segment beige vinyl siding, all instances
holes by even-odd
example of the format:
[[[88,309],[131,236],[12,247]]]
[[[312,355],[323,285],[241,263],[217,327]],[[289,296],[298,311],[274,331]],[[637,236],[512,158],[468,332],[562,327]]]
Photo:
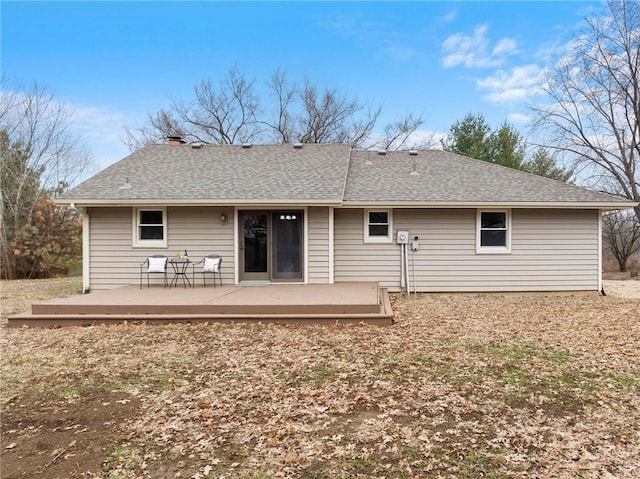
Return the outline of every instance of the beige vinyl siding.
[[[414,285],[413,266],[415,258],[415,281],[418,291],[428,292],[467,291],[537,291],[598,290],[598,210],[538,210],[512,209],[511,254],[476,254],[476,209],[444,210],[416,209],[396,209],[393,214],[394,230],[409,230],[411,240],[416,235],[420,237],[420,249],[417,253],[409,252],[410,284]],[[394,244],[363,244],[363,210],[357,209],[335,210],[335,281],[377,280],[383,286],[396,291],[400,289],[400,245]]]
[[[187,250],[191,259],[197,261],[207,254],[215,253],[223,256],[222,277],[223,284],[232,284],[234,267],[233,260],[233,223],[230,208],[198,207],[167,207],[167,248],[133,248],[133,231],[132,208],[122,208],[89,208],[90,228],[90,284],[91,290],[109,289],[123,285],[139,283],[139,265],[147,257],[153,254],[164,254],[168,256],[175,256],[176,252]],[[221,224],[220,214],[224,211],[227,215],[227,224]],[[152,282],[161,283],[159,275],[152,275]],[[201,284],[201,276],[196,275],[196,284]]]
[[[308,283],[329,283],[329,207],[308,207]]]

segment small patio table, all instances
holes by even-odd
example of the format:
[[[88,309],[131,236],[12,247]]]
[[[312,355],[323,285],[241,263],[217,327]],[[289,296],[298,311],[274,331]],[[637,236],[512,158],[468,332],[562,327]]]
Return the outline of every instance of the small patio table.
[[[178,279],[182,279],[183,284],[186,289],[187,285],[192,288],[192,285],[187,273],[187,269],[191,261],[187,258],[181,257],[179,258],[173,258],[169,260],[169,264],[170,263],[174,272],[174,276],[171,281],[169,285],[170,289],[173,285],[177,286]]]

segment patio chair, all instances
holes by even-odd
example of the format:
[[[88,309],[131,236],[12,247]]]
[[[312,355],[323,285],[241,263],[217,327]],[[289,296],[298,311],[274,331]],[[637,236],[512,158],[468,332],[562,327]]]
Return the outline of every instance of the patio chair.
[[[168,259],[165,255],[156,254],[158,255],[153,255],[145,259],[140,265],[140,289],[142,289],[143,275],[147,274],[147,286],[150,286],[149,276],[152,274],[162,274],[165,288],[168,286],[168,277],[167,273]]]
[[[222,286],[221,274],[220,269],[221,269],[222,257],[216,254],[211,254],[206,256],[205,256],[198,262],[193,264],[193,273],[192,277],[194,286],[195,286],[195,277],[196,271],[202,274],[203,280],[203,285],[206,286],[206,274],[212,274],[213,276],[214,289],[216,286],[216,274],[218,277],[220,286]]]

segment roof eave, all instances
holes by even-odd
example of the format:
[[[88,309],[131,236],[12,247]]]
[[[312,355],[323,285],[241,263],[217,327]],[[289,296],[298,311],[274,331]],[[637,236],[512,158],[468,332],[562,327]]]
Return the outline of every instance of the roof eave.
[[[227,206],[231,205],[265,207],[314,206],[325,206],[351,208],[443,208],[451,209],[486,208],[557,209],[589,209],[612,210],[627,209],[639,206],[637,202],[626,201],[596,202],[506,202],[502,201],[490,202],[418,202],[396,201],[346,201],[321,199],[301,200],[266,199],[262,200],[252,199],[207,199],[203,200],[183,199],[179,200],[155,199],[122,199],[118,200],[108,199],[58,198],[53,201],[62,206],[67,205],[73,205],[77,207],[111,207],[126,206],[130,207],[143,206]]]
[[[537,209],[592,209],[609,210],[628,209],[638,205],[638,203],[628,201],[596,202],[559,201],[555,202],[507,202],[503,201],[487,202],[436,202],[374,201],[344,201],[342,207],[348,208],[368,208],[372,207],[389,208],[449,208],[453,209],[480,208],[508,208]]]
[[[170,200],[164,199],[121,199],[117,200],[109,199],[58,198],[54,200],[56,204],[63,206],[73,205],[79,207],[109,207],[128,206],[132,207],[141,206],[225,206],[233,205],[252,206],[258,205],[263,206],[339,206],[343,203],[339,200],[317,199],[309,200],[257,199],[208,199],[202,200],[184,199],[178,200],[174,199]]]

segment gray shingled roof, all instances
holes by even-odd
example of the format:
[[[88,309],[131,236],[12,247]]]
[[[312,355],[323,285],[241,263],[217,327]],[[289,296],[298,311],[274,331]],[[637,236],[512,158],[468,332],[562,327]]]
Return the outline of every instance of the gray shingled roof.
[[[620,198],[570,185],[557,181],[444,151],[439,150],[417,151],[415,156],[406,152],[391,152],[381,155],[376,152],[354,151],[352,155],[344,197],[345,203],[353,202],[362,203],[440,203],[463,204],[486,203],[594,203],[625,202]]]
[[[235,204],[243,202],[268,203],[284,203],[369,204],[406,205],[435,204],[468,205],[492,203],[507,204],[556,204],[562,203],[633,206],[623,199],[439,150],[419,151],[415,156],[405,152],[389,152],[382,156],[376,152],[354,151],[347,145],[306,144],[300,148],[289,145],[256,145],[246,148],[240,145],[204,145],[197,149],[189,145],[149,145],[114,164],[60,197],[60,201],[88,204],[163,202]],[[131,188],[122,188],[128,182]]]
[[[321,201],[341,203],[351,147],[347,145],[334,144],[330,145],[304,145],[301,149],[290,145],[256,145],[246,148],[241,145],[204,145],[196,149],[189,145],[148,145],[109,167],[63,195],[60,199],[97,200],[185,200],[222,202],[245,201]],[[121,188],[128,181],[131,188]]]

